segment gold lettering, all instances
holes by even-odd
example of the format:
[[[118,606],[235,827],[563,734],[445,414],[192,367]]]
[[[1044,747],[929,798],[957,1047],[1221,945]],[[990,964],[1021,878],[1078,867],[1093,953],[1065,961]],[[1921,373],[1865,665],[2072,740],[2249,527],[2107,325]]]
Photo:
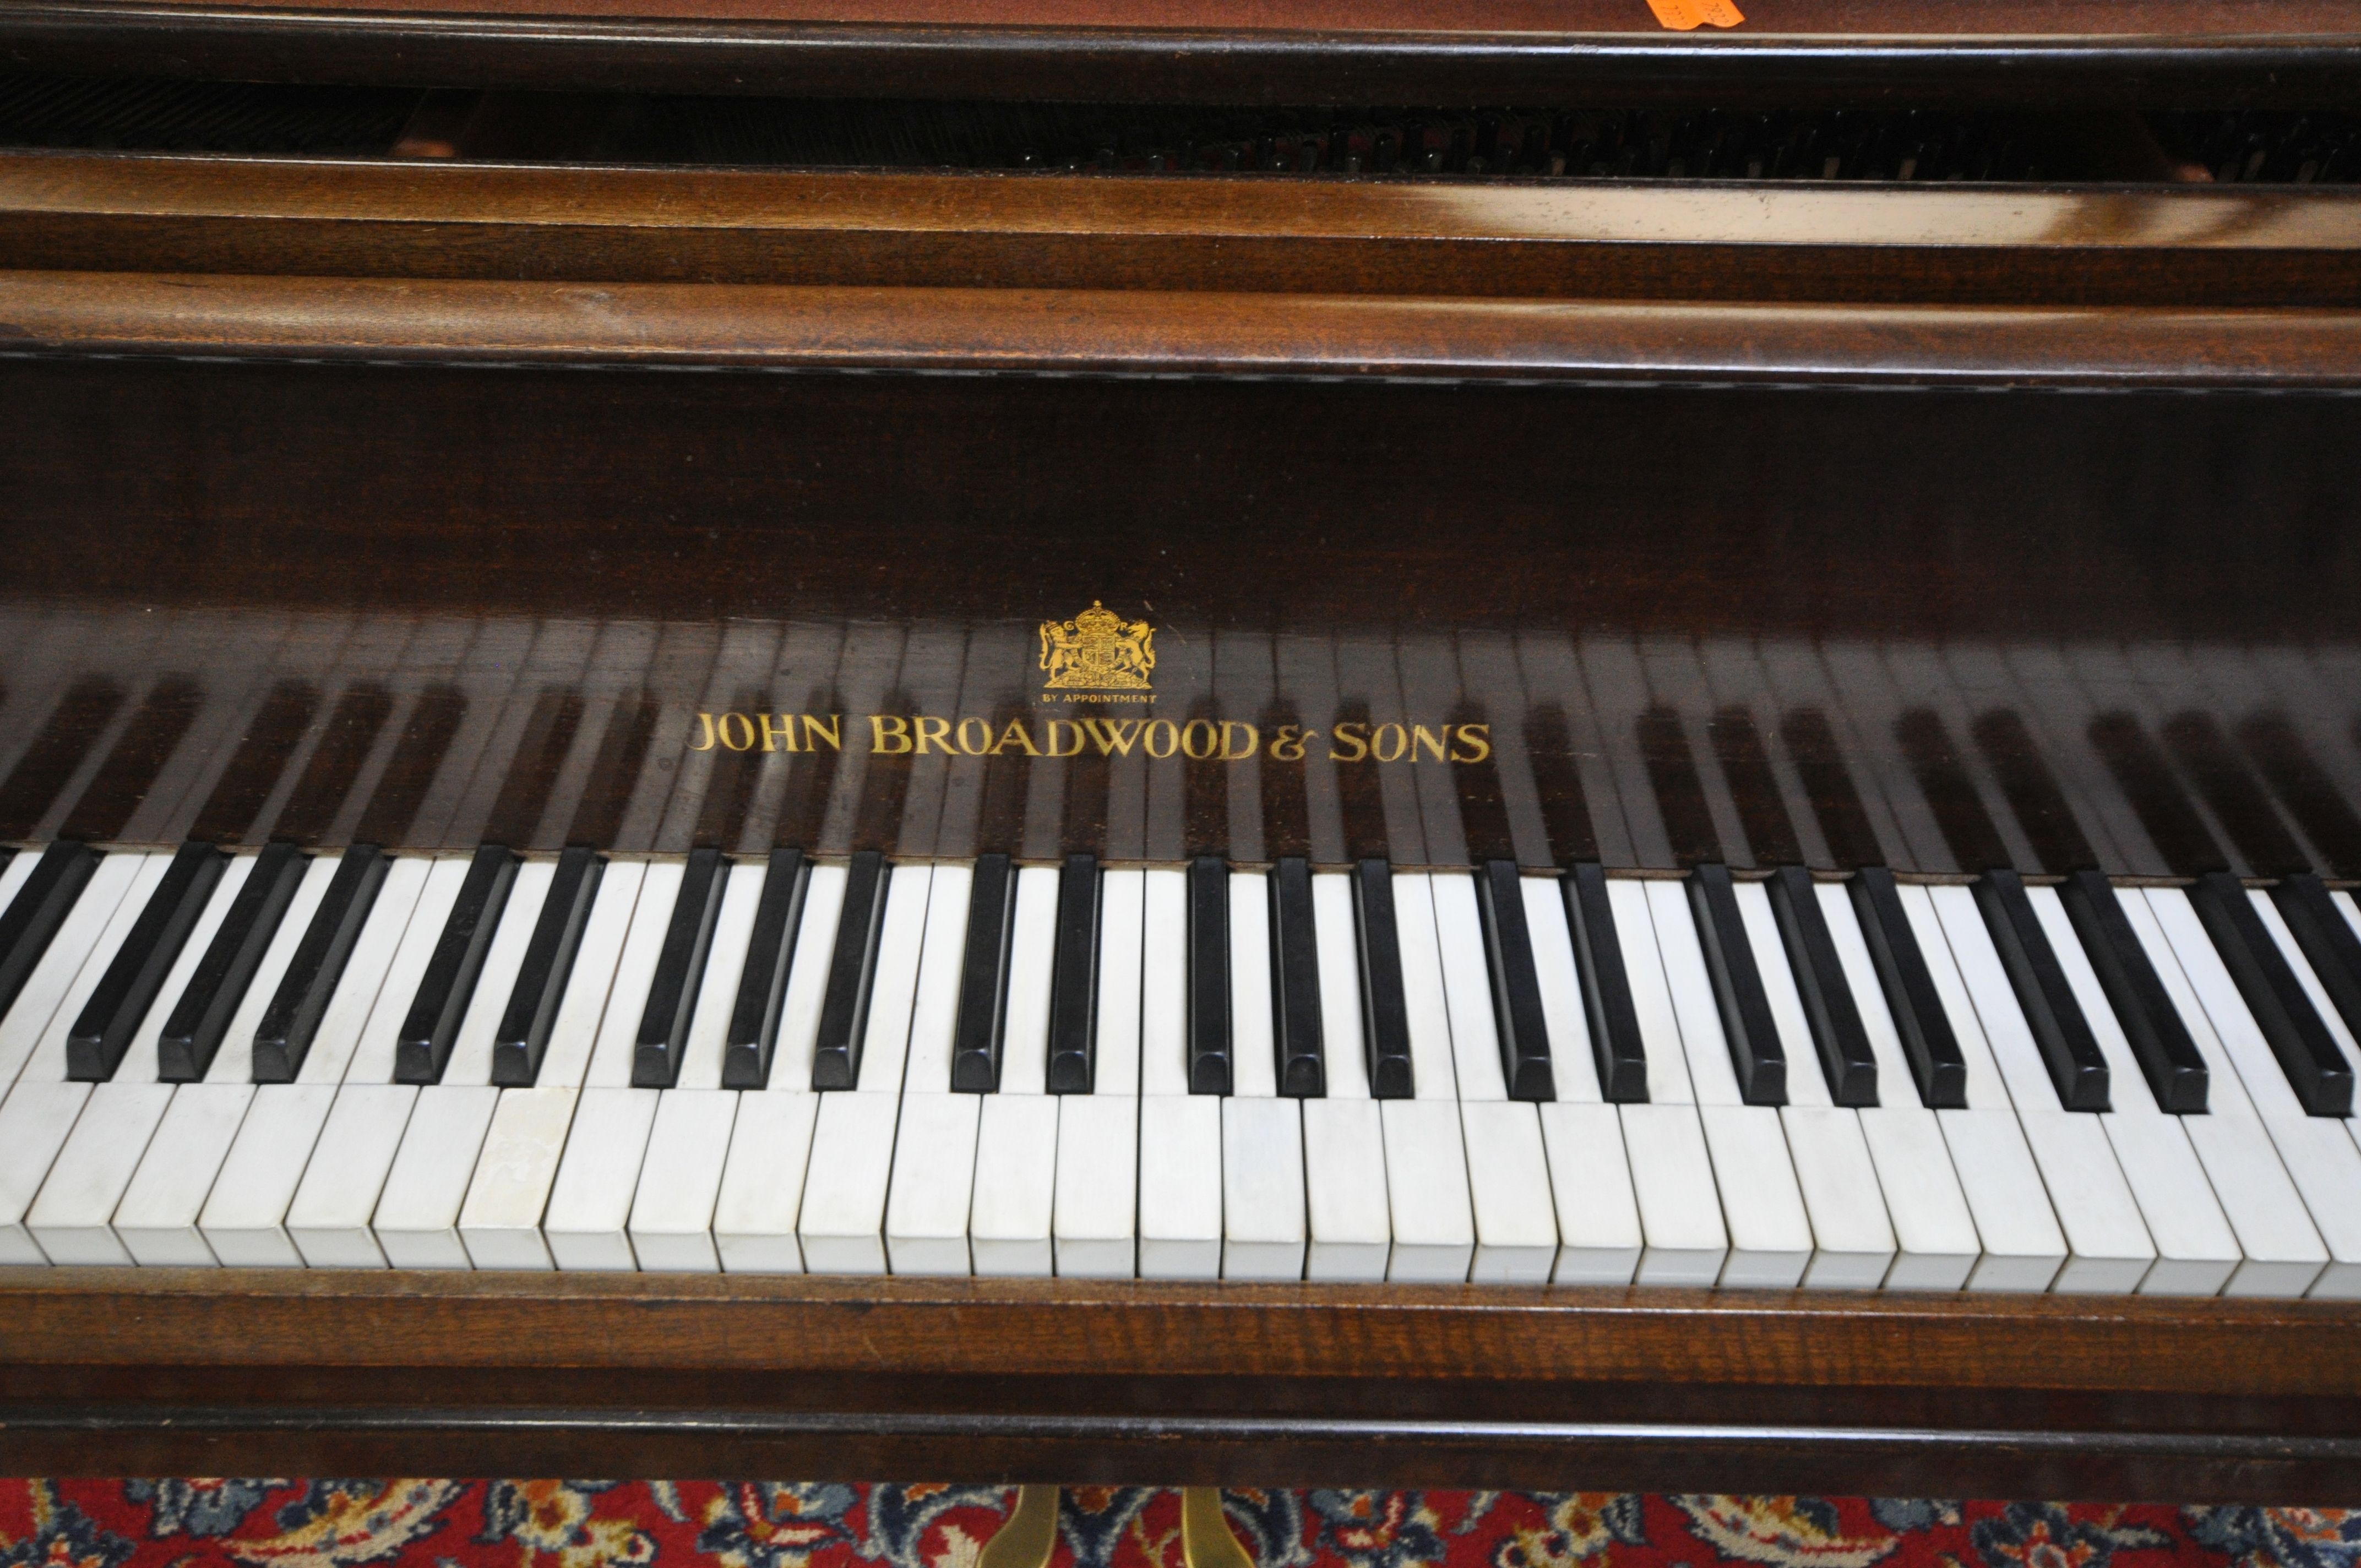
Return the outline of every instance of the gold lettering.
[[[1412,729],[1411,757],[1414,762],[1421,749],[1431,751],[1433,761],[1442,762],[1445,760],[1445,741],[1450,730],[1446,725],[1441,735],[1422,725],[1414,725]]]
[[[843,715],[838,714],[829,715],[827,724],[822,724],[817,716],[805,714],[802,718],[806,751],[816,750],[818,741],[824,739],[833,750],[841,751],[840,732]]]
[[[1180,730],[1170,720],[1155,719],[1148,722],[1143,730],[1142,747],[1150,758],[1162,759],[1171,757],[1180,746]],[[1160,738],[1161,749],[1158,749]]]
[[[1352,762],[1365,760],[1369,753],[1366,739],[1367,725],[1360,723],[1339,723],[1332,733],[1328,756],[1331,761]],[[1350,747],[1351,751],[1342,751],[1339,747]]]
[[[1141,729],[1142,720],[1085,718],[1080,722],[1103,755],[1115,754],[1128,756]]]
[[[774,715],[766,713],[760,716],[762,748],[766,753],[778,751],[783,743],[786,751],[793,752],[800,751],[796,739],[794,715]]]
[[[746,751],[753,746],[755,739],[754,727],[746,714],[736,712],[730,712],[722,716],[716,727],[720,744],[726,749],[738,752]],[[733,720],[738,728],[734,732],[731,727]]]
[[[1402,759],[1408,749],[1410,740],[1401,724],[1389,722],[1377,727],[1372,735],[1370,750],[1376,760],[1381,762],[1389,762]],[[1387,750],[1387,737],[1389,730],[1392,732],[1392,748],[1389,755]]]
[[[1073,720],[1051,719],[1047,724],[1047,756],[1061,757],[1078,755],[1082,748],[1084,737],[1081,726]],[[1072,746],[1069,748],[1061,747],[1059,732],[1061,728],[1071,731]]]
[[[958,744],[961,751],[972,756],[987,755],[992,749],[993,732],[989,720],[979,718],[968,718],[961,720],[956,732]],[[970,737],[970,726],[974,726],[980,739],[972,742]]]
[[[888,755],[908,753],[912,748],[907,720],[898,716],[873,715],[871,720],[873,727],[873,752]]]
[[[1491,756],[1492,751],[1488,737],[1488,723],[1479,724],[1462,724],[1456,727],[1455,743],[1451,761],[1466,763],[1481,763]],[[1463,743],[1472,748],[1470,754],[1461,757],[1456,749],[1456,743]]]
[[[1220,756],[1224,761],[1237,761],[1254,757],[1259,749],[1260,736],[1257,726],[1238,721],[1224,721],[1221,728],[1222,739]],[[1243,742],[1235,741],[1235,731],[1244,731]]]
[[[1033,743],[1021,720],[1012,718],[994,749],[994,754],[1001,754],[1013,743],[1027,755],[1041,756],[1039,749]]]
[[[1214,722],[1201,718],[1191,720],[1181,730],[1180,742],[1183,754],[1191,760],[1202,761],[1213,757],[1219,750],[1220,729]],[[1202,730],[1202,742],[1194,739]]]
[[[920,716],[913,718],[916,754],[928,755],[930,743],[947,755],[952,751],[950,720],[942,718]]]
[[[1281,727],[1274,736],[1270,747],[1270,754],[1276,761],[1299,762],[1304,759],[1307,742],[1318,734],[1317,730],[1290,725]]]
[[[688,750],[701,751],[713,750],[717,742],[713,717],[709,712],[700,711],[697,716],[701,726],[702,744],[691,743]]]

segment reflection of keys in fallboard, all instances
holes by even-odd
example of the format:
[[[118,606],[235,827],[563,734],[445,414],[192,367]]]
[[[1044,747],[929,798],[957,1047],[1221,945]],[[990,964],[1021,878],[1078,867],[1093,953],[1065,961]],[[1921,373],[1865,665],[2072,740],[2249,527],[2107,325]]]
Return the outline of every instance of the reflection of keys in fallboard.
[[[1704,861],[1682,877],[1390,866],[1245,868],[1210,854],[1180,866],[805,857],[473,853],[100,850],[62,839],[0,872],[0,1259],[21,1265],[703,1270],[2337,1296],[2361,1296],[2360,906],[2306,872],[2256,889],[2218,872],[2185,886],[2130,885],[2091,872],[2032,885],[2008,868],[1942,883],[1782,867],[1761,878]]]
[[[715,1269],[2330,1294],[2361,1290],[2361,1154],[2350,1113],[2361,1002],[2360,823],[2344,654],[2201,648],[1193,632],[1108,616],[1033,627],[425,621],[47,610],[13,622],[0,746],[0,828],[23,848],[0,879],[0,1255],[25,1264]]]

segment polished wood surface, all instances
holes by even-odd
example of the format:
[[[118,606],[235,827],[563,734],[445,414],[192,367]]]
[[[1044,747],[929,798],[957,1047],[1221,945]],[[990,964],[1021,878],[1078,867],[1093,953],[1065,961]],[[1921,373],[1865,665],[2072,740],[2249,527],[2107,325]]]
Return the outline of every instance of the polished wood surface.
[[[29,69],[486,86],[1257,104],[1547,102],[1571,93],[1624,100],[1704,93],[1717,102],[1897,102],[2072,103],[2352,104],[2361,23],[2350,0],[1759,0],[1740,29],[1675,33],[1657,27],[1642,0],[1516,0],[1476,13],[1423,0],[1205,0],[1180,15],[1153,0],[489,0],[352,1],[311,6],[110,0],[15,0],[0,12],[0,58]]]
[[[2170,307],[2180,312],[2361,304],[2361,196],[2336,190],[1768,186],[683,170],[0,152],[0,266],[23,269],[600,281],[1228,291],[1367,295]]]

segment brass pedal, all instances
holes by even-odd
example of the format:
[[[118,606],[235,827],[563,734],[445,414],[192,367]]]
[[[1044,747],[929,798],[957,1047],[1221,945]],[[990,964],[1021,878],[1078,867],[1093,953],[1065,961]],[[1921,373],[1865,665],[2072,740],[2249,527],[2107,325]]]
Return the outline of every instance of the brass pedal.
[[[978,1568],[1047,1568],[1055,1547],[1061,1489],[1055,1486],[1021,1486],[1015,1509],[1002,1528],[983,1545],[978,1560]]]
[[[1181,1511],[1182,1556],[1186,1568],[1255,1568],[1254,1561],[1226,1524],[1218,1487],[1191,1486],[1182,1488]]]

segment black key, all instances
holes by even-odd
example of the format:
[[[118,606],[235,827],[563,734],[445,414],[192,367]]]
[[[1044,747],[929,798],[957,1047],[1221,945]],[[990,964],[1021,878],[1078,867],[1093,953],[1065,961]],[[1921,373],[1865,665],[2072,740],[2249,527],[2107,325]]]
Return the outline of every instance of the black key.
[[[1831,1097],[1838,1106],[1870,1107],[1879,1104],[1876,1059],[1837,953],[1808,869],[1791,865],[1775,869],[1769,883],[1770,899]]]
[[[423,1085],[439,1082],[473,994],[514,877],[518,860],[506,847],[487,844],[476,851],[399,1035],[396,1047],[395,1082]]]
[[[2088,869],[2070,873],[2059,888],[2059,897],[2160,1109],[2174,1114],[2202,1113],[2207,1109],[2209,1070],[2104,875]]]
[[[1367,1069],[1372,1096],[1377,1099],[1412,1098],[1414,1084],[1391,871],[1386,859],[1369,859],[1357,861],[1352,871]]]
[[[1061,867],[1054,931],[1054,952],[1048,1047],[1047,1092],[1089,1094],[1093,1083],[1100,899],[1100,874],[1095,856],[1089,853],[1068,854]]]
[[[1016,872],[1008,854],[994,851],[980,856],[975,863],[962,958],[959,1011],[955,1026],[950,1088],[957,1092],[991,1093],[998,1090],[1016,887]]]
[[[2110,1082],[2104,1059],[2016,872],[2005,867],[1990,869],[1975,883],[1974,896],[2064,1109],[2099,1113],[2110,1109]]]
[[[179,850],[69,1034],[67,1076],[72,1081],[104,1081],[111,1078],[226,867],[227,856],[213,844],[191,842]]]
[[[1191,860],[1189,870],[1189,1085],[1191,1093],[1227,1095],[1233,1083],[1227,863],[1218,856],[1202,855]]]
[[[1277,1075],[1279,1095],[1299,1098],[1325,1096],[1323,1025],[1311,874],[1306,859],[1290,856],[1277,860],[1268,878]]]
[[[2287,876],[2270,891],[2273,903],[2350,1031],[2361,1035],[2361,940],[2335,906],[2333,898],[2317,875],[2307,872]]]
[[[2219,872],[2203,874],[2189,891],[2191,903],[2308,1114],[2342,1117],[2352,1113],[2354,1077],[2335,1041],[2248,899],[2243,884],[2231,873]]]
[[[1728,867],[1717,861],[1697,865],[1686,880],[1693,913],[1744,1104],[1778,1106],[1786,1102],[1786,1061],[1738,905]]]
[[[272,1000],[258,1025],[253,1048],[253,1078],[258,1083],[294,1081],[368,918],[390,861],[376,845],[357,844],[346,850]]]
[[[1645,1051],[1620,948],[1604,871],[1598,863],[1584,861],[1571,866],[1562,882],[1582,988],[1587,1025],[1604,1101],[1616,1103],[1643,1103],[1650,1100]]]
[[[1513,861],[1497,860],[1486,862],[1475,875],[1493,993],[1496,1028],[1508,1094],[1511,1100],[1546,1102],[1555,1099],[1550,1045],[1523,900],[1520,869]]]
[[[801,850],[785,846],[771,850],[725,1047],[721,1085],[727,1089],[759,1090],[767,1087],[785,988],[797,938],[808,880]]]
[[[873,980],[891,869],[879,850],[859,850],[851,857],[816,1043],[811,1081],[814,1091],[851,1090],[857,1088]]]
[[[558,1012],[606,861],[594,850],[577,846],[562,852],[494,1039],[490,1082],[501,1087],[529,1087],[535,1081],[552,1027]]]
[[[0,917],[0,1017],[5,1014],[77,901],[100,860],[100,853],[81,843],[60,841],[47,849]]]
[[[1856,915],[1923,1105],[1934,1109],[1959,1109],[1967,1107],[1965,1062],[1958,1040],[1898,894],[1892,872],[1882,865],[1861,866],[1849,883]]]
[[[637,1033],[631,1075],[633,1088],[671,1088],[676,1084],[730,864],[715,848],[704,847],[690,851]]]
[[[203,1079],[305,873],[310,859],[292,844],[274,843],[262,850],[165,1025],[159,1040],[159,1080],[191,1083]]]

